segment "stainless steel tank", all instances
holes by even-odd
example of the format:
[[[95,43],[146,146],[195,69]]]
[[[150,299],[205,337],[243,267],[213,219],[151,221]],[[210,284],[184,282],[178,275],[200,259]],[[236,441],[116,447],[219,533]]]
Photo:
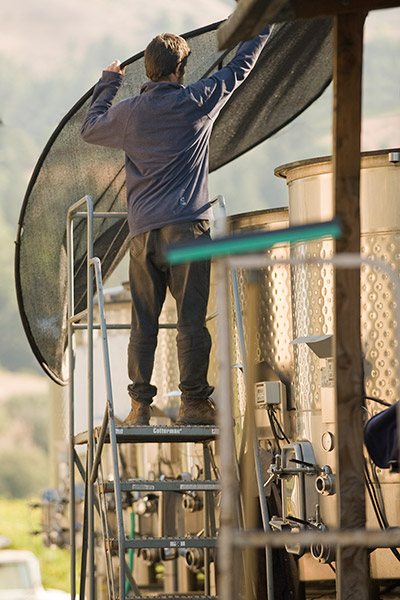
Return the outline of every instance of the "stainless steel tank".
[[[400,164],[395,153],[387,151],[362,154],[360,203],[361,221],[361,256],[379,258],[393,267],[398,277],[400,253]],[[399,398],[399,381],[395,374],[398,340],[393,287],[387,276],[374,269],[363,267],[361,271],[361,314],[363,350],[365,355],[366,375],[365,382],[367,395],[391,401]],[[277,168],[275,174],[286,179],[289,191],[289,224],[294,225],[333,219],[332,176],[332,160],[328,157],[291,163]],[[293,338],[333,333],[333,270],[329,267],[301,266],[292,269],[293,317]],[[296,405],[307,409],[320,408],[318,368],[313,367],[314,357],[310,358],[311,351],[299,348],[295,351],[295,372],[302,372],[295,386]],[[310,256],[327,258],[333,255],[333,241],[317,241],[293,245],[292,255],[296,257]],[[309,393],[310,388],[313,392],[311,399]]]
[[[393,402],[400,397],[398,372],[399,348],[399,332],[396,314],[397,305],[393,288],[400,275],[400,157],[398,152],[384,150],[362,154],[360,193],[361,257],[381,260],[393,268],[393,279],[378,269],[367,266],[361,267],[361,328],[365,373],[365,396]],[[292,268],[292,289],[293,338],[301,341],[294,345],[294,373],[293,384],[297,418],[297,438],[311,440],[319,466],[328,464],[335,468],[334,451],[335,424],[333,407],[335,382],[332,378],[333,370],[329,357],[321,359],[302,339],[333,335],[334,283],[334,269],[328,265],[321,266],[301,265]],[[334,217],[332,174],[332,162],[330,157],[295,162],[278,167],[274,174],[285,179],[289,189],[289,224],[296,225],[327,220]],[[400,476],[378,469],[390,525],[400,524],[399,496]],[[333,240],[323,240],[292,245],[291,255],[296,258],[315,257],[328,258],[333,255]],[[371,553],[373,576],[385,578],[395,576],[400,566],[388,549]],[[332,495],[321,502],[323,520],[329,524],[335,522],[335,503]],[[377,402],[368,400],[366,418],[383,409]],[[368,526],[377,527],[377,521],[368,503]]]

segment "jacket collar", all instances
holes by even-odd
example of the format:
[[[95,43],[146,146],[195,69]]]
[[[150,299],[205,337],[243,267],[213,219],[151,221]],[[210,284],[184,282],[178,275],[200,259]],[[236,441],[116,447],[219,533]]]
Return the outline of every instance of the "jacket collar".
[[[183,86],[179,84],[171,82],[164,82],[166,81],[158,82],[148,81],[143,84],[141,88],[140,93],[149,92],[165,91],[182,88]]]

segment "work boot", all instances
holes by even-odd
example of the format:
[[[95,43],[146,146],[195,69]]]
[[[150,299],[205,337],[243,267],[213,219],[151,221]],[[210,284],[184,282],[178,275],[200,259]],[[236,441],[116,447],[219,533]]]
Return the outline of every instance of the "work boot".
[[[131,398],[131,410],[127,417],[123,422],[123,426],[145,426],[149,425],[150,413],[150,404],[146,403],[139,402]]]
[[[178,425],[216,425],[216,412],[215,407],[210,398],[205,400],[190,400],[181,402],[177,420],[175,424]]]

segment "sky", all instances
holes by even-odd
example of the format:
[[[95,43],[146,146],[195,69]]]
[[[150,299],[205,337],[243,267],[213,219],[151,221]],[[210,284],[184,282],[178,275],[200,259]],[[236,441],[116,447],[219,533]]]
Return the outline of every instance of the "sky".
[[[89,43],[98,41],[107,36],[113,39],[125,40],[127,46],[131,49],[129,56],[142,50],[153,36],[173,26],[177,34],[226,18],[234,9],[236,4],[234,0],[203,0],[195,2],[184,0],[153,0],[145,2],[141,0],[43,0],[39,3],[29,0],[19,0],[18,3],[6,2],[0,3],[0,22],[4,24],[0,38],[0,52],[8,56],[13,63],[30,65],[30,69],[35,73],[47,75],[63,67],[71,57],[77,57]],[[400,30],[400,8],[369,12],[365,32],[365,40],[369,41],[380,36],[398,39]]]
[[[151,0],[146,2],[142,0],[43,0],[39,3],[32,0],[19,0],[18,4],[6,1],[0,4],[0,22],[8,25],[2,29],[0,40],[0,52],[18,64],[29,64],[31,70],[41,76],[46,76],[63,67],[71,57],[76,59],[89,44],[106,38],[124,41],[128,50],[127,56],[121,57],[121,61],[142,50],[154,35],[172,28],[180,34],[192,29],[226,18],[235,7],[235,0],[203,0],[196,2],[189,2],[185,0]]]

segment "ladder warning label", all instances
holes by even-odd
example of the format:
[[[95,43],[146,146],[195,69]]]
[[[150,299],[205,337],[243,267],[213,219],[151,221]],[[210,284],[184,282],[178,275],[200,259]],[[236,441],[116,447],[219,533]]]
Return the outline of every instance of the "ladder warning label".
[[[171,541],[170,543],[170,547],[184,547],[186,546],[186,542],[182,540],[178,541]]]
[[[198,489],[201,490],[215,490],[215,485],[213,484],[195,483],[192,482],[188,483],[180,484],[179,488],[182,490],[186,490],[190,491]]]

